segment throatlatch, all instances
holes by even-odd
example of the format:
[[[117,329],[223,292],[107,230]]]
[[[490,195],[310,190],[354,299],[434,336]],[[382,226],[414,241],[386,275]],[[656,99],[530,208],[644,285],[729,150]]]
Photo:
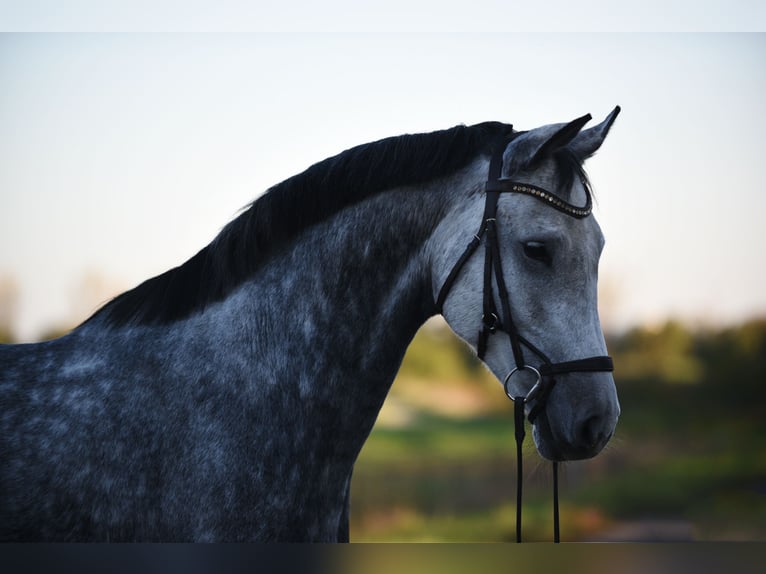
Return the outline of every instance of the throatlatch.
[[[514,418],[517,464],[516,541],[521,543],[522,477],[522,446],[525,435],[524,429],[526,406],[531,405],[527,418],[532,424],[543,409],[556,383],[555,375],[577,372],[592,372],[613,371],[613,362],[610,356],[599,356],[564,362],[554,363],[540,350],[521,335],[514,324],[509,295],[502,270],[499,241],[497,235],[497,207],[500,193],[520,193],[529,195],[576,219],[583,219],[592,212],[592,202],[589,190],[585,187],[587,200],[585,206],[574,206],[546,190],[532,185],[501,178],[504,150],[511,140],[503,139],[495,146],[490,162],[483,219],[480,227],[448,275],[438,295],[436,303],[438,311],[442,312],[444,303],[455,281],[468,260],[484,241],[485,249],[482,325],[477,336],[477,354],[482,361],[485,356],[489,337],[500,330],[509,336],[511,350],[516,367],[507,375],[503,383],[506,394],[514,403]],[[535,375],[537,380],[526,395],[514,395],[510,385],[513,376],[526,370]],[[558,499],[558,463],[553,461],[553,492],[554,542],[560,542]],[[525,362],[524,346],[541,360],[541,365],[534,367]],[[578,131],[591,117],[587,115],[571,123]],[[492,279],[497,286],[501,309],[500,314],[496,308]]]

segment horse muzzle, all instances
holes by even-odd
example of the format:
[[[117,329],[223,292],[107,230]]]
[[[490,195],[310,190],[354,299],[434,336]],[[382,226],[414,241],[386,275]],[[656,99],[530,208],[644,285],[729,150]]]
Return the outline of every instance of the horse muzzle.
[[[580,460],[594,457],[602,451],[613,435],[620,412],[619,404],[615,392],[609,392],[600,385],[598,394],[591,394],[574,401],[569,397],[573,384],[569,381],[567,386],[556,390],[549,399],[547,405],[534,420],[533,436],[539,453],[545,458],[552,461]],[[604,374],[602,378],[608,378],[611,382],[612,377]]]

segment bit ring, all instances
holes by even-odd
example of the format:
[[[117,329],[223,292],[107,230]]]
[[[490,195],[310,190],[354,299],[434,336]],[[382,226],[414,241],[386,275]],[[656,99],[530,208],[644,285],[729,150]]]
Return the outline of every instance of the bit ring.
[[[510,391],[509,384],[514,374],[521,371],[530,371],[538,378],[528,393],[523,397],[525,402],[531,400],[539,391],[542,381],[542,376],[539,370],[534,367],[525,364],[521,367],[514,367],[505,378],[503,384],[507,397],[513,401],[519,397],[514,397]]]

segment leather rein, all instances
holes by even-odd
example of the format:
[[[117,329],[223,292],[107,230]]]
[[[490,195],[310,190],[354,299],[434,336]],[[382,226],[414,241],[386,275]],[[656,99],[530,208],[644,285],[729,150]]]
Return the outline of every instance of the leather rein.
[[[598,356],[558,363],[554,363],[539,349],[520,334],[514,323],[509,296],[502,270],[496,216],[500,193],[519,193],[529,195],[576,219],[582,219],[590,215],[592,208],[591,195],[586,185],[586,203],[583,207],[574,206],[542,188],[529,184],[501,178],[504,151],[510,139],[503,139],[495,148],[491,156],[488,179],[485,185],[486,198],[483,218],[480,227],[448,275],[437,297],[436,306],[440,313],[452,287],[465,264],[483,242],[485,249],[482,325],[477,337],[477,354],[482,361],[485,356],[489,337],[500,330],[508,335],[515,365],[503,382],[506,395],[514,402],[514,420],[517,460],[516,542],[521,542],[522,476],[522,444],[525,437],[524,421],[526,404],[534,402],[527,417],[532,424],[544,408],[548,398],[556,384],[556,375],[578,372],[594,372],[613,371],[613,362],[610,356]],[[536,381],[526,395],[514,395],[510,387],[513,376],[525,370],[535,375]],[[553,461],[553,490],[554,542],[560,542],[558,499],[558,461]],[[542,362],[536,367],[526,362],[524,355],[525,347]],[[496,308],[493,283],[497,285],[501,311]]]

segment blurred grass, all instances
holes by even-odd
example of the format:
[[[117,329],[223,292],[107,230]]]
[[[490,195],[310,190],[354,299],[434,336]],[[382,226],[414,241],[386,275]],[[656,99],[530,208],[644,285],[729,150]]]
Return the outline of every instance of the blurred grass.
[[[562,540],[765,540],[766,532],[766,321],[753,321],[734,328],[717,331],[693,331],[675,322],[654,329],[637,329],[609,339],[623,413],[614,439],[604,453],[593,459],[565,464],[561,470]],[[515,463],[511,406],[500,385],[449,331],[429,324],[416,336],[376,425],[357,462],[352,485],[351,531],[352,541],[510,541],[515,535]],[[529,540],[551,540],[550,467],[538,457],[528,438],[525,459],[524,537]]]

